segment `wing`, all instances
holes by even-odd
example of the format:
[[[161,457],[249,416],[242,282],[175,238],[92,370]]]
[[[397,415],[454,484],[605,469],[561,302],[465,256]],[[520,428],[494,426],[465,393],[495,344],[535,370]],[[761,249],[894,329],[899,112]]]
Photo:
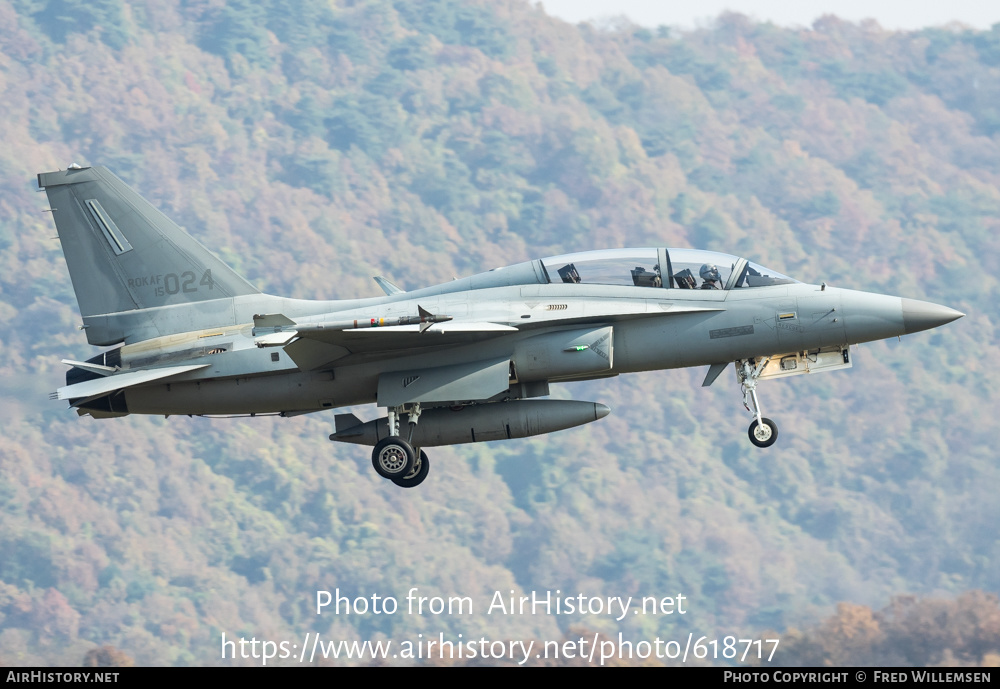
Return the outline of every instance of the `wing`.
[[[100,396],[126,388],[174,376],[191,371],[208,367],[209,364],[197,364],[133,371],[121,373],[62,387],[49,397],[61,400],[90,398]]]
[[[519,331],[516,327],[486,322],[448,322],[434,324],[422,331],[418,325],[390,326],[386,327],[344,330],[333,330],[325,329],[321,326],[299,326],[297,332],[300,337],[350,348],[359,347],[366,351],[372,351],[392,349],[404,349],[445,345],[465,344]]]
[[[379,319],[338,320],[321,323],[297,323],[280,314],[255,315],[255,341],[259,347],[281,346],[301,370],[316,370],[350,357],[352,363],[390,358],[402,352],[410,353],[418,349],[438,349],[472,344],[507,335],[555,325],[573,325],[685,313],[720,311],[721,307],[714,305],[695,306],[648,300],[607,300],[597,299],[557,305],[558,308],[537,311],[520,328],[491,321],[455,321],[446,316],[436,316],[419,307],[421,317],[402,317],[409,323],[402,325],[377,325]],[[501,306],[496,313],[508,312],[501,320],[509,319],[509,309]]]
[[[470,323],[452,324],[436,324],[421,333],[417,326],[398,326],[360,330],[301,330],[290,334],[285,332],[258,338],[258,344],[265,339],[265,346],[283,345],[285,351],[301,370],[315,370],[335,361],[351,356],[353,361],[368,361],[389,358],[401,352],[411,352],[417,349],[444,348],[474,343],[517,332],[517,328],[489,323]]]
[[[255,315],[254,320],[254,337],[258,347],[282,347],[301,370],[314,370],[350,356],[353,363],[388,358],[404,351],[409,352],[418,349],[432,349],[470,344],[519,331],[516,327],[490,322],[454,322],[450,316],[436,316],[418,305],[418,315],[388,318],[346,319],[332,321],[297,323],[281,314]]]

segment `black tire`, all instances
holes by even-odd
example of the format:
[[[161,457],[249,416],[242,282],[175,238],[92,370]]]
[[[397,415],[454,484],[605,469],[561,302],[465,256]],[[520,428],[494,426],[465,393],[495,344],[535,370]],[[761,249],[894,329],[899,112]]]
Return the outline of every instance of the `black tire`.
[[[413,448],[402,438],[394,436],[389,436],[375,445],[372,454],[372,463],[375,470],[382,477],[390,480],[405,477],[414,471],[415,455]]]
[[[410,488],[415,487],[421,484],[427,476],[429,472],[429,460],[425,452],[421,450],[415,464],[413,471],[409,474],[403,477],[390,479],[398,486],[404,488]]]
[[[777,439],[778,435],[778,430],[776,424],[767,417],[762,418],[763,426],[758,430],[758,423],[756,419],[752,422],[748,430],[748,434],[751,441],[755,446],[764,448],[773,445]]]

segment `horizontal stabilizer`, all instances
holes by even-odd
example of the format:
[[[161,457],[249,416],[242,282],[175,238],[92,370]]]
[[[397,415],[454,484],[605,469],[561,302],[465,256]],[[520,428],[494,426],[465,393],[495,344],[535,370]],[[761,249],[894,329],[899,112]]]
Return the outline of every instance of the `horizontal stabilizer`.
[[[101,376],[108,376],[114,374],[118,369],[113,367],[97,364],[90,362],[82,362],[66,359],[62,359],[60,362],[79,369],[97,374]]]
[[[57,390],[53,398],[61,400],[89,398],[110,393],[119,390],[174,376],[191,371],[208,367],[209,363],[208,364],[186,365],[134,371],[87,381],[62,387]]]

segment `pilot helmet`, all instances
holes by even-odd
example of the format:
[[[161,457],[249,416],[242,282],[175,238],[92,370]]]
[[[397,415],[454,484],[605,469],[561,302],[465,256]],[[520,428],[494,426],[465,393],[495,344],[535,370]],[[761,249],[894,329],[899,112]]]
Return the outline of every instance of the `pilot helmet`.
[[[701,267],[700,274],[701,278],[705,280],[710,280],[720,282],[721,280],[721,275],[716,265],[712,264],[706,264]]]

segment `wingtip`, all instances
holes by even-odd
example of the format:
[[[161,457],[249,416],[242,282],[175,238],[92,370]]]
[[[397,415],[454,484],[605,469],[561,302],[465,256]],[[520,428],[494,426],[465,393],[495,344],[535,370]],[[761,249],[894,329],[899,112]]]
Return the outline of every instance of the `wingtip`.
[[[383,276],[379,275],[372,278],[387,296],[391,296],[406,292]]]

